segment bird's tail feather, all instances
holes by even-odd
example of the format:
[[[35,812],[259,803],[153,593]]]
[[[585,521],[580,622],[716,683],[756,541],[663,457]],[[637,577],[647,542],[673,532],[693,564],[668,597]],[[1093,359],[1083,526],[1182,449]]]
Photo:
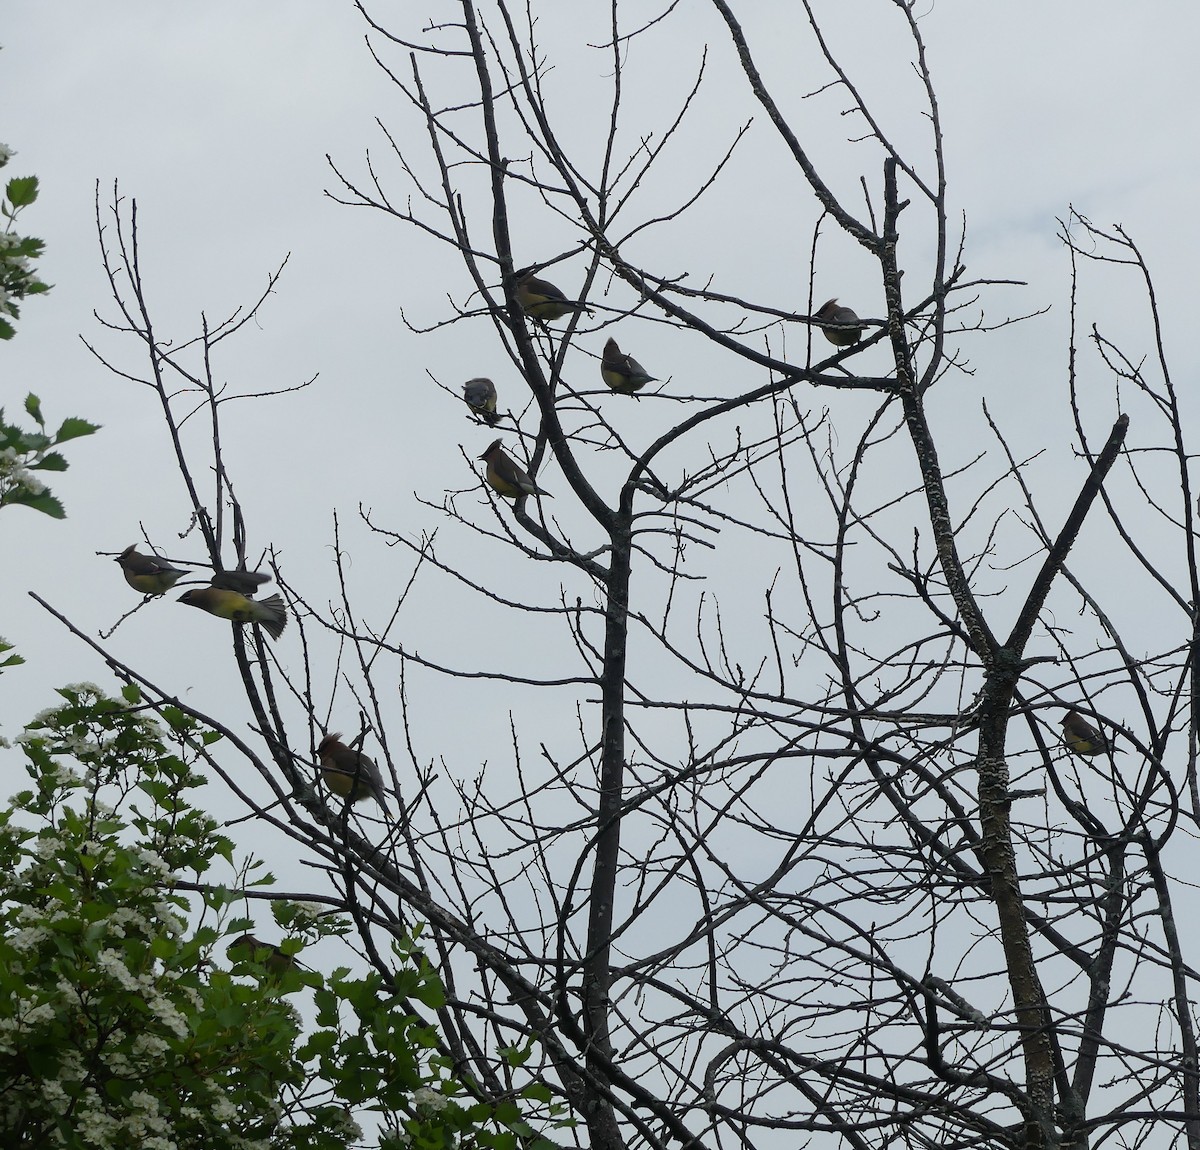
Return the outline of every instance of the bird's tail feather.
[[[283,599],[276,593],[266,599],[260,601],[256,604],[260,609],[257,620],[267,632],[270,637],[275,640],[279,639],[288,621],[288,617]]]

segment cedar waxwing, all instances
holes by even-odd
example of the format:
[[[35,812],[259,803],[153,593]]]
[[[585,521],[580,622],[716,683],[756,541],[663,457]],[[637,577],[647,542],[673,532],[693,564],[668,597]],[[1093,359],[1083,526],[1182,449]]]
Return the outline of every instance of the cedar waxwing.
[[[1064,744],[1077,755],[1089,757],[1105,753],[1111,753],[1114,749],[1110,740],[1074,710],[1070,708],[1061,721]]]
[[[501,440],[497,439],[478,458],[487,462],[486,481],[502,496],[515,499],[534,494],[550,496],[550,493],[538,487],[531,477],[506,453],[501,445]]]
[[[516,294],[518,303],[526,314],[543,323],[560,318],[572,312],[582,311],[590,314],[590,310],[584,302],[568,300],[561,290],[547,281],[534,276],[532,267],[517,272]]]
[[[260,586],[271,581],[272,575],[262,572],[253,572],[243,569],[227,571],[215,571],[211,580],[212,587],[234,591],[247,596],[251,596],[256,593]]]
[[[614,338],[609,338],[605,345],[600,367],[602,378],[609,388],[615,392],[631,394],[655,379],[631,356],[621,351]]]
[[[265,967],[268,973],[276,977],[280,977],[298,966],[296,956],[288,954],[278,947],[260,940],[248,932],[234,940],[228,945],[226,953],[232,960],[255,962]]]
[[[479,377],[467,381],[463,387],[463,397],[470,410],[490,426],[494,426],[501,417],[496,414],[497,402],[497,394],[495,386],[490,379]]]
[[[815,314],[815,318],[832,324],[847,325],[857,323],[859,318],[853,310],[844,306],[838,306],[837,299],[833,298],[827,301]],[[835,329],[822,328],[822,332],[827,340],[838,347],[847,347],[859,342],[865,328],[860,325],[853,328],[846,326]]]
[[[354,803],[373,797],[386,812],[382,779],[378,768],[374,761],[359,750],[353,749],[340,741],[340,734],[334,731],[323,738],[317,748],[322,778],[330,790]]]
[[[236,591],[211,586],[188,590],[177,600],[238,624],[252,622],[261,624],[272,639],[278,639],[286,626],[288,616],[282,598],[276,594],[262,601],[253,600]]]
[[[114,559],[121,567],[126,581],[134,589],[147,595],[161,595],[171,588],[188,571],[175,568],[157,557],[140,554],[132,544]]]

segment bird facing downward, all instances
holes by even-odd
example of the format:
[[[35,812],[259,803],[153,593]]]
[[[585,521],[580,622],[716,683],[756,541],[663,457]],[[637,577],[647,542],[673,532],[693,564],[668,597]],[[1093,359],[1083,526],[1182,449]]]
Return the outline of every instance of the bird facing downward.
[[[379,770],[374,761],[359,750],[353,749],[341,741],[340,733],[334,732],[323,737],[317,749],[322,778],[330,790],[354,804],[373,797],[385,811],[384,788]]]
[[[843,347],[851,346],[860,340],[865,327],[858,323],[859,318],[853,310],[844,306],[838,306],[836,297],[825,302],[815,314],[815,318],[825,323],[843,325],[858,324],[854,327],[844,326],[837,328],[822,327],[822,332],[826,339],[836,346]]]
[[[591,312],[583,301],[570,301],[560,289],[548,281],[535,277],[532,267],[517,271],[516,295],[519,305],[526,314],[541,322],[558,319],[572,312]]]
[[[602,378],[609,388],[615,392],[626,394],[631,394],[655,379],[632,356],[622,353],[614,338],[609,338],[605,345],[600,367]]]
[[[1070,708],[1061,721],[1063,732],[1063,742],[1071,751],[1080,756],[1089,757],[1112,752],[1114,748],[1110,740],[1074,710]]]
[[[171,588],[178,580],[189,573],[185,570],[176,568],[155,556],[150,556],[139,553],[132,544],[114,559],[122,569],[126,582],[134,589],[146,595],[161,595]]]
[[[463,396],[464,400],[473,413],[490,426],[494,426],[500,418],[496,412],[497,406],[497,394],[495,386],[490,379],[479,377],[467,381],[463,386]]]
[[[260,623],[272,639],[278,639],[284,630],[288,618],[283,599],[277,594],[260,601],[253,600],[236,591],[210,586],[188,590],[177,601],[201,609],[235,624]]]
[[[490,486],[503,496],[516,500],[532,494],[551,495],[538,486],[525,470],[518,465],[503,449],[501,440],[497,439],[478,458],[487,462],[487,467],[485,477]]]

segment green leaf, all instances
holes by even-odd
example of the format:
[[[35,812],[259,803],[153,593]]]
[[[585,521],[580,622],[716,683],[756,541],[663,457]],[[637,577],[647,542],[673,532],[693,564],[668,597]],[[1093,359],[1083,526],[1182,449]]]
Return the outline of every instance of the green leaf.
[[[15,329],[7,320],[0,318],[0,339],[8,340],[13,338],[16,334]]]
[[[39,461],[30,465],[30,470],[44,470],[60,472],[68,470],[68,463],[64,456],[57,452],[49,452]]]
[[[48,492],[43,492],[36,495],[28,492],[21,492],[4,498],[4,505],[25,506],[43,513],[55,519],[65,519],[65,509],[60,501]]]
[[[162,706],[159,711],[160,717],[175,731],[185,730],[191,723],[190,717],[176,707],[170,706]]]
[[[52,440],[47,436],[39,432],[21,432],[14,446],[21,452],[43,452],[52,445]]]
[[[525,1064],[528,1060],[532,1051],[532,1046],[528,1045],[522,1048],[512,1047],[500,1048],[499,1052],[509,1067],[519,1067]]]
[[[430,980],[416,990],[414,996],[418,1001],[432,1009],[438,1009],[445,1005],[446,1000],[444,990],[436,980]]]
[[[64,420],[54,438],[55,443],[61,443],[95,433],[101,427],[80,418],[71,417]]]
[[[32,416],[39,426],[44,426],[44,420],[41,413],[39,397],[33,393],[29,393],[26,398],[24,406],[27,413]]]
[[[14,207],[23,207],[35,202],[38,194],[38,178],[33,176],[18,178],[14,178],[8,181],[6,191],[7,197]]]

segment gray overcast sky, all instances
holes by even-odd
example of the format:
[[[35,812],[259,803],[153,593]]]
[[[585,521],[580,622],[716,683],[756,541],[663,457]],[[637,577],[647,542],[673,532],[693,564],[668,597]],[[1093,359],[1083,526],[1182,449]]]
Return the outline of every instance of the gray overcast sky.
[[[245,404],[226,444],[251,520],[252,547],[279,546],[291,578],[318,601],[333,589],[329,565],[333,510],[352,520],[360,500],[414,536],[440,521],[412,499],[470,485],[457,445],[476,456],[487,438],[425,374],[456,388],[468,376],[490,373],[511,396],[516,382],[496,354],[486,323],[418,339],[400,323],[400,308],[419,326],[445,318],[444,292],[464,300],[468,283],[450,253],[392,220],[332,203],[326,153],[357,178],[365,148],[381,149],[376,115],[422,153],[407,107],[368,56],[362,19],[349,3],[260,0],[255,3],[9,3],[0,37],[0,139],[19,152],[5,175],[38,174],[44,191],[21,225],[48,242],[42,270],[54,293],[26,304],[16,340],[0,349],[0,399],[13,412],[32,389],[52,421],[75,414],[105,425],[101,434],[70,446],[71,471],[53,484],[69,510],[65,525],[16,509],[0,519],[7,562],[0,564],[0,630],[30,661],[3,678],[0,730],[11,737],[57,683],[85,678],[107,683],[103,665],[24,596],[32,586],[93,634],[135,603],[108,558],[147,527],[159,549],[177,559],[200,558],[195,541],[175,542],[187,525],[184,500],[149,392],[113,378],[85,351],[80,334],[134,370],[137,349],[100,332],[90,313],[113,314],[98,260],[92,200],[97,180],[107,206],[114,180],[139,203],[143,264],[160,330],[188,339],[202,310],[216,318],[253,299],[288,252],[292,262],[258,323],[235,341],[218,371],[243,388],[288,387],[319,373],[315,387],[276,404]],[[1053,236],[1070,203],[1102,225],[1120,221],[1140,243],[1156,274],[1168,345],[1181,381],[1195,376],[1190,317],[1197,261],[1195,121],[1200,10],[1191,4],[1090,1],[977,3],[942,1],[922,18],[946,133],[951,201],[968,215],[967,263],[974,275],[1028,280],[1028,288],[988,296],[988,319],[1054,305],[1050,314],[987,344],[970,391],[939,414],[951,432],[961,416],[968,455],[982,390],[1025,449],[1048,448],[1065,475],[1079,477],[1064,416],[1027,417],[1064,388],[1067,258]],[[715,287],[804,305],[807,249],[801,228],[792,273],[759,257],[778,243],[794,183],[755,161],[740,164],[696,212],[707,233],[675,235],[668,264],[681,267],[697,249],[724,280]],[[112,650],[196,702],[220,710],[229,663],[225,627],[165,602],[123,625]],[[705,42],[714,46],[707,126],[715,137],[760,112],[731,71],[728,44],[705,6],[697,4],[692,39],[649,61],[639,45],[629,60],[631,92],[661,129]],[[803,104],[808,67],[790,35],[792,4],[754,4],[747,33],[812,144],[850,188],[862,170],[830,103]],[[830,39],[889,113],[902,143],[927,138],[905,93],[912,75],[876,0],[828,4]],[[469,639],[494,658],[516,635],[504,619],[487,631],[453,598],[454,607],[405,620],[405,631],[429,657],[453,655]],[[678,393],[727,394],[708,357],[666,331],[642,333],[634,353]],[[881,299],[867,262],[837,237],[817,285],[877,316]],[[587,85],[605,82],[607,59],[597,52],[592,72],[560,68],[551,80],[581,140],[592,130]],[[503,738],[509,697],[493,697],[478,720],[480,748],[464,730],[463,777],[478,767],[489,739]],[[1129,284],[1090,289],[1095,313],[1117,325]],[[365,594],[386,602],[398,569],[355,569]],[[544,26],[547,46],[583,34],[573,5]],[[532,249],[546,221],[532,214],[517,221]],[[504,578],[539,579],[512,556]],[[542,479],[565,503],[561,476],[549,470]],[[580,262],[556,277],[567,288],[582,275]],[[387,168],[398,198],[409,194],[393,164]],[[448,705],[434,693],[419,701],[434,709]],[[864,171],[877,187],[877,162]]]

